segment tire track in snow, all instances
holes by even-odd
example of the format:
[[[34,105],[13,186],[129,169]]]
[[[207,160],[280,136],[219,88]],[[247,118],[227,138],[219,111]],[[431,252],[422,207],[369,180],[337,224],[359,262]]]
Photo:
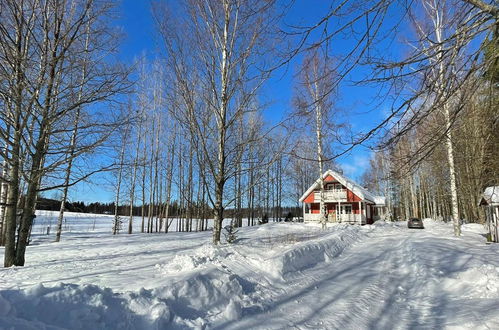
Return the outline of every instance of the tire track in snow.
[[[391,303],[390,298],[396,295],[397,286],[392,287],[390,281],[398,276],[397,269],[401,263],[402,257],[398,251],[403,244],[399,237],[394,237],[393,233],[398,234],[398,228],[380,234],[370,231],[365,233],[363,238],[347,245],[341,252],[332,259],[293,273],[293,276],[286,276],[278,283],[272,281],[270,287],[265,284],[264,289],[268,293],[265,298],[273,304],[271,309],[239,324],[238,329],[260,327],[264,324],[263,329],[279,329],[284,328],[307,329],[341,329],[386,328],[375,318],[384,312],[386,308],[385,300]],[[283,328],[283,323],[269,322],[269,320],[280,320],[285,319],[287,323]],[[375,251],[367,256],[361,251]],[[345,279],[353,287],[345,287]],[[393,272],[392,276],[384,272]],[[289,312],[297,309],[296,313]],[[358,256],[363,256],[360,261]]]
[[[383,325],[382,316],[385,310],[385,303],[390,301],[395,293],[392,283],[394,279],[398,277],[397,270],[402,262],[402,257],[400,252],[400,248],[406,241],[395,240],[394,244],[387,243],[390,247],[389,254],[382,253],[379,257],[383,257],[382,261],[376,266],[376,270],[372,272],[372,275],[360,283],[358,283],[361,287],[337,302],[332,309],[331,318],[322,323],[327,329],[385,329],[389,324]],[[368,239],[363,246],[356,247],[363,250],[373,242]],[[306,325],[310,328],[316,328],[317,324]],[[405,323],[404,318],[400,314],[402,323]],[[368,271],[365,268],[358,271]],[[388,272],[381,272],[385,270]]]
[[[253,315],[260,317],[270,317],[273,313],[285,312],[286,301],[296,293],[300,292],[303,288],[309,286],[313,288],[316,283],[309,277],[313,269],[331,265],[331,261],[337,258],[346,251],[356,246],[358,242],[367,238],[359,233],[360,229],[347,226],[348,232],[339,232],[337,228],[333,231],[315,233],[313,239],[297,241],[283,246],[282,254],[271,254],[260,260],[248,257],[240,250],[231,250],[232,256],[223,260],[218,266],[240,278],[250,280],[252,285],[251,292],[245,292],[252,303],[248,305],[246,311],[242,311],[244,316]],[[288,253],[293,253],[299,251],[298,257],[303,258],[303,252],[313,252],[315,260],[318,253],[322,253],[324,257],[316,262],[307,263],[298,270],[292,272],[279,270],[279,266],[286,266],[280,264],[284,259],[289,261]],[[248,327],[238,325],[237,329],[243,329]],[[272,264],[275,269],[269,269]],[[293,306],[296,302],[290,301]],[[271,263],[277,260],[277,264]],[[273,325],[268,328],[275,328]]]

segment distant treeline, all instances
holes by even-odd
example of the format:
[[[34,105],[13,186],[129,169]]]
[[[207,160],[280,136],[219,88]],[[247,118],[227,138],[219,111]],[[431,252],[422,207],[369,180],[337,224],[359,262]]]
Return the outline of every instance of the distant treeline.
[[[100,214],[114,214],[115,210],[115,202],[106,203],[96,202],[86,203],[82,201],[76,201],[72,202],[68,201],[65,204],[65,210],[71,212],[91,213]],[[58,200],[40,197],[37,202],[37,210],[46,210],[59,211],[60,209],[61,202]],[[183,213],[175,200],[170,206],[169,213],[172,216],[176,216]],[[133,216],[139,216],[142,214],[142,210],[145,210],[146,214],[150,204],[145,204],[143,208],[141,205],[133,207]],[[118,214],[122,216],[130,215],[130,205],[118,205]]]
[[[100,214],[114,214],[115,206],[114,202],[107,203],[93,202],[87,204],[81,201],[68,202],[65,203],[65,210],[71,212],[91,213]],[[37,203],[37,210],[44,210],[59,211],[61,202],[58,200],[40,197],[39,196]],[[295,207],[281,207],[282,220],[287,217],[297,217],[301,216],[301,208]],[[178,203],[175,200],[170,206],[169,216],[177,217],[186,214],[186,209],[180,208]],[[255,217],[259,218],[266,217],[272,217],[272,215],[278,213],[273,210],[268,210],[263,209],[259,210],[254,210]],[[133,216],[141,216],[143,209],[147,212],[149,205],[145,203],[144,208],[141,206],[135,206],[133,209]],[[130,205],[120,205],[118,208],[119,215],[124,216],[128,216],[130,211]],[[226,217],[233,217],[235,212],[233,209],[226,209]],[[244,218],[249,217],[249,212],[244,208],[240,210]],[[194,205],[194,212],[191,214],[197,214],[196,210],[202,207]],[[207,206],[205,207],[211,215],[211,209]]]

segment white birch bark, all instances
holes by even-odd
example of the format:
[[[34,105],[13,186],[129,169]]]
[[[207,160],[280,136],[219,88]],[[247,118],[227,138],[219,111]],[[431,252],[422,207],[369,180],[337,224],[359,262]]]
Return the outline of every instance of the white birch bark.
[[[318,165],[320,185],[320,215],[321,213],[320,221],[321,225],[324,230],[326,227],[327,218],[325,206],[324,189],[324,180],[323,176],[324,172],[323,165],[323,158],[322,135],[322,116],[320,108],[317,104],[315,108],[316,110],[316,133],[317,145]]]
[[[7,200],[7,194],[9,185],[7,179],[8,181],[8,171],[9,169],[7,160],[6,159],[2,162],[2,169],[0,187],[0,246],[4,246],[5,232],[6,227],[5,224],[5,215]],[[5,144],[5,158],[9,157],[8,156],[9,146],[7,142]],[[7,128],[7,135],[10,135],[10,124]]]
[[[445,72],[447,63],[443,60],[443,44],[444,20],[443,13],[437,0],[433,0],[431,3],[427,1],[427,5],[430,6],[432,14],[430,18],[433,24],[435,31],[435,37],[438,44],[436,57],[438,65],[438,76],[436,81],[438,94],[437,99],[442,99],[442,110],[444,117],[446,127],[445,138],[445,144],[447,156],[447,160],[449,169],[449,179],[451,198],[451,209],[454,227],[454,236],[461,236],[461,231],[459,215],[457,188],[453,141],[451,129],[452,124],[451,120],[449,99],[448,94],[446,91]]]
[[[224,20],[224,24],[222,37],[220,41],[221,45],[220,80],[220,101],[219,108],[217,112],[217,132],[218,130],[217,149],[218,154],[217,161],[217,172],[215,176],[215,194],[214,217],[213,244],[219,244],[224,211],[223,202],[225,179],[225,165],[226,157],[225,152],[226,130],[226,124],[228,101],[228,81],[229,77],[228,58],[230,16],[231,8],[231,2],[227,0],[223,0]]]
[[[75,151],[77,135],[78,135],[79,124],[80,118],[81,106],[78,106],[76,110],[72,134],[70,139],[70,143],[68,152],[66,156],[68,163],[65,173],[65,176],[63,192],[58,219],[56,237],[55,241],[59,242],[61,237],[63,220],[66,201],[67,201],[68,191]],[[77,102],[80,103],[82,98],[83,88],[86,77],[87,65],[87,59],[85,58],[82,66],[81,85],[79,91],[78,90]],[[84,52],[88,51],[89,44],[90,28],[90,20],[87,22]]]
[[[119,159],[119,166],[118,173],[116,190],[115,199],[114,222],[113,229],[113,235],[118,234],[121,226],[120,219],[118,213],[119,204],[120,200],[121,185],[122,181],[122,174],[124,165],[125,151],[127,145],[129,126],[127,125],[125,129]]]
[[[322,229],[326,229],[327,223],[327,212],[325,203],[324,180],[323,176],[324,172],[323,139],[322,141],[323,131],[323,120],[322,116],[323,110],[321,104],[321,98],[318,81],[320,73],[318,71],[318,59],[314,58],[312,61],[312,75],[313,83],[309,81],[309,87],[311,96],[314,103],[316,128],[315,126],[317,149],[318,165],[320,185],[320,222],[322,226]]]
[[[139,162],[139,152],[141,144],[142,136],[142,129],[143,119],[141,114],[139,121],[138,132],[137,136],[136,147],[133,166],[132,173],[130,192],[129,220],[128,227],[128,234],[132,234],[133,230],[133,212],[135,196],[135,187],[137,179],[137,174]]]
[[[171,140],[170,156],[169,161],[167,166],[166,189],[166,194],[165,217],[165,233],[167,233],[171,224],[173,220],[169,222],[169,215],[171,199],[172,183],[174,166],[175,156],[176,129],[174,127],[172,141]]]

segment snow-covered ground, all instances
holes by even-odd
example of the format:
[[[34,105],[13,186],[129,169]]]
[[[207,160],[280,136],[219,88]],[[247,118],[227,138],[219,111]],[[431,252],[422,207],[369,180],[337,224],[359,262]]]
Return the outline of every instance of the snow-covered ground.
[[[236,244],[214,247],[210,244],[211,232],[110,235],[112,217],[70,214],[61,243],[52,243],[53,227],[49,236],[45,235],[47,222],[55,221],[54,215],[47,212],[39,214],[33,233],[33,244],[28,247],[26,266],[0,269],[0,329],[238,329],[499,329],[499,244],[486,245],[481,225],[464,225],[462,238],[452,238],[452,226],[448,224],[425,220],[425,230],[408,230],[405,223],[380,223],[361,227],[341,224],[331,225],[323,232],[318,225],[293,223],[276,223],[240,229]]]

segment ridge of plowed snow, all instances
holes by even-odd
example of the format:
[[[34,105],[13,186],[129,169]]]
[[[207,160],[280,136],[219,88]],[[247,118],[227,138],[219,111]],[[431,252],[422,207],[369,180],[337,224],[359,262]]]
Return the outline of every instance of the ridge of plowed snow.
[[[327,263],[340,254],[348,247],[349,247],[355,242],[365,237],[366,232],[361,227],[344,224],[332,227],[332,232],[305,240],[291,245],[285,248],[278,254],[264,261],[266,266],[275,277],[284,277],[291,273],[302,271],[315,266],[321,263]]]

